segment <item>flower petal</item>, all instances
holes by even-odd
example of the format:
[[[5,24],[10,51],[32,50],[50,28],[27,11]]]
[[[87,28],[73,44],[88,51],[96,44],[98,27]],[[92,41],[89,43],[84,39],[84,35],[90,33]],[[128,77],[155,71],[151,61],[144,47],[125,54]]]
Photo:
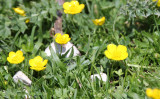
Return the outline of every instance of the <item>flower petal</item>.
[[[42,66],[45,66],[47,64],[48,60],[44,60],[42,64]]]
[[[39,61],[42,62],[43,60],[44,59],[40,56],[36,56],[34,59],[35,61]]]
[[[79,2],[77,1],[71,1],[70,4],[75,6],[79,6]]]
[[[80,6],[81,10],[84,9],[85,5],[83,4],[78,5]]]
[[[69,38],[69,35],[68,34],[64,34],[63,37],[65,38]]]
[[[15,52],[11,51],[9,54],[9,57],[13,57],[11,56],[15,55]]]
[[[34,59],[30,59],[29,62],[30,67],[31,66],[35,66],[36,65],[34,61]]]
[[[71,4],[69,2],[65,2],[63,5],[63,7],[64,9],[68,9]]]
[[[107,50],[103,53],[105,54],[107,58],[111,59],[112,58],[112,54]]]
[[[109,44],[107,47],[107,49],[111,54],[115,52],[117,50],[117,46],[113,44]]]
[[[16,53],[17,55],[22,56],[23,56],[23,52],[20,50],[19,49]]]
[[[123,60],[127,58],[128,57],[128,53],[126,52],[127,53],[123,53],[121,56],[121,60]]]
[[[123,45],[118,45],[117,50],[123,52],[127,52],[127,47]]]

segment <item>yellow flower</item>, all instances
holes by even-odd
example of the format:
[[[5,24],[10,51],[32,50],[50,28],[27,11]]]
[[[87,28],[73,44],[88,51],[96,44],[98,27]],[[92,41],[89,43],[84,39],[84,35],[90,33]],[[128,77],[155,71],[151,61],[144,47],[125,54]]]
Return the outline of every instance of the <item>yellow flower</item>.
[[[6,81],[4,81],[4,84],[7,85],[9,83]]]
[[[147,88],[146,93],[148,97],[152,97],[153,92],[151,88]]]
[[[19,50],[16,52],[16,53],[12,51],[9,53],[9,57],[7,57],[8,62],[10,62],[12,64],[17,64],[21,63],[24,59],[23,52]]]
[[[13,10],[17,13],[22,16],[26,16],[25,11],[18,7],[17,8],[13,8]],[[31,21],[28,19],[24,21],[26,22],[24,23],[29,23]]]
[[[34,70],[39,71],[43,70],[47,67],[45,65],[47,64],[48,60],[44,60],[43,62],[43,58],[40,56],[36,56],[38,57],[33,58],[35,59],[31,59],[30,58],[29,63],[31,67],[30,68]]]
[[[160,99],[160,89],[155,88],[155,89],[152,90],[151,88],[147,88],[146,93],[147,96],[153,99]]]
[[[158,0],[157,5],[159,8],[160,6],[160,0]]]
[[[160,0],[151,0],[154,2],[158,1],[157,2],[157,6],[160,7]]]
[[[76,14],[82,12],[83,8],[84,10],[85,5],[83,4],[79,4],[79,2],[77,1],[73,1],[69,2],[65,2],[63,5],[64,11],[66,14]]]
[[[55,36],[55,41],[59,44],[67,44],[71,39],[71,37],[70,39],[68,34],[65,34],[61,35],[61,33],[56,33]]]
[[[25,11],[18,7],[17,8],[13,8],[14,11],[18,14],[22,16],[26,16],[25,13]]]
[[[104,53],[106,57],[113,60],[117,60],[117,61],[126,59],[128,56],[127,50],[126,46],[122,45],[119,45],[117,46],[113,44],[109,44],[107,47],[107,49]]]
[[[99,19],[92,20],[95,25],[103,25],[105,21],[105,17],[103,17]]]
[[[28,18],[25,22],[25,23],[29,23],[30,21]]]

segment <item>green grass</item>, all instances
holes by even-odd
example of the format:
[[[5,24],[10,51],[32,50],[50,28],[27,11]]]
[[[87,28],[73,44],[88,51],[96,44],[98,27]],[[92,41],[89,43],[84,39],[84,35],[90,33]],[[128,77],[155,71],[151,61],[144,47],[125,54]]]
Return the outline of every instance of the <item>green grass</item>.
[[[26,0],[20,0],[16,1],[12,0],[2,0],[0,3],[0,75],[0,97],[8,99],[17,98],[17,99],[24,98],[25,93],[24,88],[28,90],[30,97],[38,99],[60,99],[119,99],[147,99],[146,92],[145,94],[146,88],[160,88],[160,35],[159,27],[160,23],[159,18],[160,9],[156,7],[156,4],[151,2],[151,0],[132,0],[128,1],[124,0],[79,0],[79,2],[85,4],[85,8],[81,13],[74,15],[69,15],[63,14],[63,32],[69,34],[71,38],[71,42],[78,48],[82,55],[80,56],[66,58],[64,57],[60,57],[52,51],[52,57],[47,57],[44,51],[54,40],[50,35],[50,28],[52,28],[56,19],[56,10],[63,10],[63,8],[58,6],[53,0],[33,0],[29,2]],[[117,45],[119,44],[127,46],[129,57],[122,61],[116,61],[110,60],[105,57],[104,52],[107,49],[107,45],[112,43]],[[39,55],[49,60],[45,70],[37,72],[29,68],[29,60]],[[18,50],[22,50],[26,59],[21,63],[17,65],[10,64],[7,60],[8,55],[10,51],[16,51]],[[23,71],[32,81],[32,85],[29,87],[20,82],[17,85],[12,78],[14,75],[19,70]],[[97,79],[92,82],[90,78],[91,74],[96,74],[102,72],[106,73],[109,81],[104,82]],[[92,19],[100,18],[104,16],[106,17],[105,25],[100,26],[95,26],[92,21]],[[24,9],[26,13],[26,17],[23,17],[15,13],[12,8],[19,6]],[[26,24],[25,20],[29,18],[30,22]]]

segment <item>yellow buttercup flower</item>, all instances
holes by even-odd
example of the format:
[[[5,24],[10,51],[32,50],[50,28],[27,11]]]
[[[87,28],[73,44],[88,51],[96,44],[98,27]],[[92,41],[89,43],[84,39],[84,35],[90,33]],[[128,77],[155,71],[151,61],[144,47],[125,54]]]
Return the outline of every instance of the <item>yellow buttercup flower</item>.
[[[106,57],[113,60],[117,60],[117,61],[126,59],[128,56],[128,54],[126,46],[122,45],[119,45],[117,46],[113,44],[109,44],[107,47],[107,49],[104,53]]]
[[[9,83],[6,81],[4,81],[4,84],[7,85]]]
[[[105,22],[105,17],[103,17],[99,19],[92,20],[95,25],[103,25]]]
[[[84,10],[85,5],[83,4],[79,4],[79,2],[77,1],[72,1],[70,2],[66,2],[63,4],[64,12],[64,13],[69,14],[76,14],[82,12],[83,8]]]
[[[18,14],[22,16],[26,16],[25,11],[18,7],[17,8],[13,8],[14,11]]]
[[[157,6],[160,7],[160,0],[151,0],[154,2],[158,1],[157,2]]]
[[[16,53],[12,51],[9,53],[9,57],[7,57],[8,62],[10,62],[12,64],[17,64],[21,63],[24,59],[23,52],[19,50],[16,52]]]
[[[59,44],[67,44],[71,39],[68,34],[65,34],[61,35],[61,33],[56,33],[55,36],[55,41]]]
[[[48,60],[44,60],[43,62],[43,58],[40,56],[36,56],[38,57],[33,58],[35,59],[31,59],[30,58],[29,63],[31,67],[30,68],[34,70],[39,71],[43,70],[47,67],[45,65],[47,64]]]
[[[147,96],[153,99],[160,99],[160,89],[154,88],[156,89],[147,88],[146,93]]]
[[[30,21],[28,18],[25,22],[25,23],[29,23]]]
[[[13,8],[13,10],[17,13],[22,16],[26,16],[25,11],[18,7],[17,8]],[[29,23],[30,21],[31,20],[27,19],[26,18],[25,23]]]
[[[146,93],[148,97],[152,97],[153,91],[151,88],[148,88],[146,91]]]

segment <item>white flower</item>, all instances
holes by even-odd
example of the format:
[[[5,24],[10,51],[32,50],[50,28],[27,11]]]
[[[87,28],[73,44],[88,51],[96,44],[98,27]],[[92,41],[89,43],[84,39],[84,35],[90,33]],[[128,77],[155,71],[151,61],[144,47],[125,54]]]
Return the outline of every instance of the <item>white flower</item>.
[[[96,80],[96,76],[100,81],[102,77],[102,81],[106,82],[107,80],[107,75],[104,73],[100,73],[100,75],[98,74],[91,75],[91,77],[90,77],[92,80],[92,82],[95,78]]]

